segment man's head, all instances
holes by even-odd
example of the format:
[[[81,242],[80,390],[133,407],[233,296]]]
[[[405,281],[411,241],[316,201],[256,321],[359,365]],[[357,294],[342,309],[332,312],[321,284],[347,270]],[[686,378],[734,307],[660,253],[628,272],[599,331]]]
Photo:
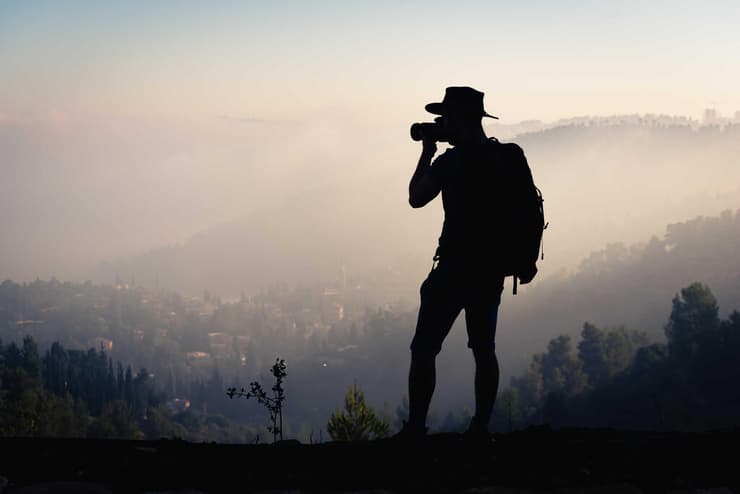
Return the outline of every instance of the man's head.
[[[451,137],[450,142],[456,144],[471,137],[482,135],[481,117],[499,118],[485,112],[483,105],[483,99],[484,93],[469,87],[447,87],[443,102],[427,104],[425,108],[428,112],[442,116],[437,119],[444,127]]]
[[[427,104],[425,108],[428,112],[438,115],[444,115],[453,113],[474,118],[488,117],[496,119],[499,118],[485,112],[483,104],[484,93],[469,87],[447,87],[442,102]]]

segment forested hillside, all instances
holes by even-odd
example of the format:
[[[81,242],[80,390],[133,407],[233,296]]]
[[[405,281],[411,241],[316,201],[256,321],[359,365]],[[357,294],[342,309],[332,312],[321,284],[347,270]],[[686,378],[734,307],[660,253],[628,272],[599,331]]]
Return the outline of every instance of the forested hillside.
[[[65,416],[85,414],[84,426],[68,425],[80,434],[93,434],[103,417],[123,414],[134,421],[137,433],[146,434],[143,417],[161,415],[186,437],[242,440],[249,434],[266,433],[267,413],[255,402],[228,400],[226,387],[270,382],[269,368],[277,356],[286,360],[286,434],[306,440],[326,432],[327,417],[342,403],[347,388],[356,383],[391,426],[403,418],[410,343],[417,312],[411,303],[371,308],[362,303],[365,282],[382,288],[382,280],[355,279],[311,286],[277,287],[227,303],[205,291],[201,297],[185,297],[169,291],[155,291],[119,281],[116,285],[78,284],[53,280],[19,284],[8,280],[0,284],[0,333],[3,355],[4,417],[24,416],[17,411],[30,406],[40,416],[55,407]],[[740,212],[726,212],[717,217],[699,218],[668,226],[665,237],[630,247],[615,244],[591,255],[573,276],[540,280],[503,300],[497,342],[504,383],[515,377],[511,389],[502,393],[497,416],[511,418],[512,427],[541,422],[594,424],[609,423],[643,426],[656,420],[656,410],[677,410],[676,402],[694,403],[681,393],[694,388],[708,393],[722,388],[718,381],[732,375],[732,348],[740,297]],[[430,421],[433,428],[453,430],[464,425],[472,404],[472,363],[460,317],[437,361],[441,369]],[[621,423],[601,401],[611,393],[621,394],[623,402],[644,405],[645,393],[632,396],[626,390],[647,388],[684,368],[695,369],[683,380],[660,384],[667,394],[642,415],[630,412],[637,422]],[[676,324],[681,303],[709,306],[711,318],[701,320],[691,359],[675,354]],[[724,419],[708,414],[708,421],[691,423],[689,410],[680,417],[664,415],[663,425],[682,428],[720,426]],[[694,402],[710,406],[720,395],[699,395]],[[702,366],[719,375],[693,372]],[[587,409],[604,410],[603,415],[589,415]],[[495,427],[507,429],[508,423],[497,422]],[[59,372],[68,377],[61,387]]]
[[[186,437],[214,440],[244,440],[249,430],[251,441],[260,433],[266,438],[267,413],[256,403],[231,400],[225,395],[228,386],[243,386],[254,380],[270,383],[269,368],[277,355],[285,359],[288,366],[286,419],[286,434],[308,440],[312,430],[318,438],[330,414],[342,402],[346,389],[354,380],[364,387],[377,404],[379,395],[399,403],[404,389],[400,377],[406,370],[408,349],[414,313],[398,308],[355,310],[351,293],[343,297],[340,290],[328,287],[276,288],[231,304],[205,294],[203,299],[188,298],[169,292],[155,292],[121,283],[111,286],[38,280],[27,285],[6,281],[0,285],[0,338],[3,372],[0,384],[7,392],[3,400],[6,422],[27,407],[32,417],[44,417],[55,407],[64,415],[89,413],[93,422],[48,429],[36,429],[39,419],[33,419],[34,426],[5,422],[6,433],[91,434],[89,427],[107,413],[127,417],[121,424],[139,424],[132,429],[124,427],[122,434],[128,438],[136,431],[148,434],[142,417],[163,415],[164,428],[177,423],[187,428],[170,427]],[[147,397],[133,399],[140,392],[125,391],[133,386]],[[251,425],[251,429],[239,429],[232,422]],[[390,402],[383,413],[394,414]]]
[[[521,366],[524,362],[514,357],[531,353],[533,347],[543,348],[549,339],[562,333],[576,337],[585,320],[600,326],[624,326],[646,332],[651,341],[660,341],[666,316],[670,311],[670,301],[679,288],[697,281],[710,286],[725,317],[740,304],[740,210],[724,212],[716,217],[699,217],[679,223],[668,225],[663,236],[655,236],[647,242],[633,245],[615,243],[593,253],[582,261],[576,273],[535,282],[529,287],[525,286],[517,296],[506,296],[502,306],[499,328],[499,343],[514,354],[502,357],[513,366]]]
[[[671,313],[664,326],[665,341],[648,345],[644,333],[620,329],[602,330],[589,323],[584,324],[579,343],[575,346],[569,336],[560,336],[550,341],[546,352],[534,356],[527,371],[521,376],[511,380],[511,386],[501,394],[496,420],[500,429],[506,425],[519,427],[544,423],[559,427],[604,427],[653,430],[688,430],[737,429],[740,415],[740,389],[736,384],[740,376],[737,356],[740,352],[740,312],[734,310],[727,319],[721,319],[716,299],[709,288],[698,282],[684,288],[673,299]]]
[[[735,428],[740,414],[740,395],[735,384],[740,375],[735,356],[740,352],[740,314],[736,310],[726,319],[720,319],[716,300],[708,287],[695,282],[673,297],[672,310],[664,326],[665,342],[649,344],[645,333],[621,327],[602,329],[585,322],[577,345],[565,334],[551,340],[545,352],[534,354],[528,369],[500,391],[492,426],[502,432],[543,424],[558,427],[605,427],[629,429],[702,430]],[[22,344],[0,344],[0,436],[14,436],[142,438],[177,437],[195,441],[252,442],[270,437],[265,431],[266,417],[226,398],[227,384],[216,366],[210,378],[187,377],[171,370],[165,380],[144,368],[134,373],[131,367],[115,361],[102,350],[67,350],[56,341],[42,354],[33,338],[25,335]],[[393,351],[394,358],[382,360],[383,348],[355,351],[367,342],[367,335],[392,337],[390,333],[404,334],[394,325],[403,320],[380,313],[368,319],[365,330],[344,336],[346,346],[327,345],[322,363],[297,356],[292,370],[292,385],[286,387],[289,411],[284,437],[297,437],[305,441],[321,441],[323,428],[341,385],[352,375],[356,394],[358,380],[387,393],[402,375],[403,352]],[[429,420],[433,431],[463,431],[471,415],[467,408],[449,410],[443,418],[434,412]],[[393,413],[387,408],[381,412],[382,430],[394,429],[407,412],[405,398]],[[387,368],[368,373],[367,360],[375,359]],[[171,362],[189,366],[187,356],[174,355]],[[349,350],[350,360],[342,361],[340,355]]]

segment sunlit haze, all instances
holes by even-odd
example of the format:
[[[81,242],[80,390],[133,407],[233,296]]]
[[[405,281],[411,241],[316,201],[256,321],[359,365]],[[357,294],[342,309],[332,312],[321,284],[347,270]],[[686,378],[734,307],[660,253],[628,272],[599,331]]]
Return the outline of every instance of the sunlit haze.
[[[164,2],[3,2],[0,6],[0,203],[3,207],[0,276],[24,280],[54,275],[83,280],[94,264],[189,240],[191,236],[225,222],[288,207],[273,221],[292,229],[290,210],[308,210],[324,200],[357,228],[369,230],[393,217],[399,224],[388,236],[407,231],[405,224],[422,224],[413,237],[392,239],[397,252],[429,257],[441,221],[438,205],[423,213],[408,210],[405,188],[419,149],[408,138],[408,124],[430,118],[422,106],[441,98],[446,85],[469,85],[486,92],[486,109],[502,119],[488,133],[516,137],[511,126],[530,119],[550,123],[566,117],[638,114],[681,115],[701,121],[705,107],[731,119],[740,108],[740,66],[735,62],[740,49],[738,2],[461,2],[457,4],[430,2],[208,3]],[[553,184],[568,184],[572,176],[553,181],[542,171],[548,204],[556,215],[567,210]],[[637,241],[662,232],[663,220],[683,219],[678,213],[626,234],[624,240]],[[558,253],[558,244],[551,242],[555,267],[575,266],[584,252]],[[555,216],[553,224],[568,232],[568,219]],[[614,239],[598,237],[588,249]],[[549,165],[532,161],[533,170]]]

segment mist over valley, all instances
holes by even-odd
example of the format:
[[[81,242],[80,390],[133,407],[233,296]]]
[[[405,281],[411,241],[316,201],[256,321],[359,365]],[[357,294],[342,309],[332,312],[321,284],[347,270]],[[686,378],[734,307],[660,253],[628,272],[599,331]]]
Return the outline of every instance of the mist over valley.
[[[189,218],[187,211],[206,204],[204,187],[219,188],[223,177],[201,183],[193,157],[186,154],[176,163],[191,174],[193,189],[167,188],[167,174],[179,173],[175,168],[137,169],[126,191],[110,184],[113,201],[102,200],[82,218],[97,218],[104,227],[89,230],[87,237],[63,236],[68,205],[62,204],[57,216],[39,215],[13,191],[3,196],[6,204],[17,199],[19,215],[4,217],[6,229],[17,234],[4,237],[5,292],[3,341],[19,341],[31,334],[43,350],[56,341],[75,351],[107,344],[110,357],[152,373],[154,388],[191,402],[195,410],[207,405],[233,420],[254,423],[261,412],[255,405],[226,401],[218,389],[269,376],[265,373],[276,355],[288,361],[291,433],[304,439],[321,427],[353,381],[362,386],[370,403],[393,423],[403,414],[409,344],[415,323],[419,285],[428,271],[443,217],[439,199],[420,211],[407,205],[407,179],[416,157],[416,146],[384,133],[369,152],[357,153],[356,130],[278,122],[266,125],[249,121],[236,125],[252,129],[265,146],[234,147],[231,151],[275,156],[254,160],[266,166],[243,166],[241,179],[228,184],[214,206],[224,218],[239,200],[250,212],[209,225],[208,214]],[[508,279],[499,316],[497,343],[503,383],[526,373],[532,359],[562,334],[576,343],[586,321],[605,331],[638,331],[643,343],[661,343],[674,295],[695,281],[705,283],[717,298],[721,317],[729,317],[740,301],[740,166],[740,126],[703,126],[682,117],[630,116],[570,120],[511,136],[516,127],[489,126],[488,133],[522,145],[546,201],[545,257],[536,280],[513,297]],[[460,317],[439,357],[440,374],[431,423],[447,430],[462,425],[472,403],[472,365]],[[46,288],[44,280],[22,286],[24,269],[36,262],[35,251],[65,274]],[[12,169],[18,184],[47,184],[42,165]],[[38,208],[54,207],[70,190],[37,188]],[[166,212],[146,213],[147,201],[185,209],[172,217],[171,229],[159,231]],[[295,148],[280,148],[276,136],[287,124],[299,137]],[[38,292],[48,294],[25,306],[15,294]],[[167,245],[168,231],[180,231],[180,242],[148,250],[145,244]],[[21,225],[32,226],[30,250],[24,251]],[[205,226],[191,237],[185,232],[195,219]],[[245,438],[254,432],[245,429],[222,437]],[[82,187],[83,174],[65,187]],[[65,262],[73,246],[78,261]],[[343,146],[322,146],[328,139]]]
[[[442,223],[441,202],[439,198],[421,211],[408,208],[406,187],[416,156],[411,144],[389,139],[356,158],[350,150],[364,148],[345,133],[331,136],[347,149],[340,157],[320,154],[310,162],[284,165],[298,171],[270,170],[281,177],[264,182],[273,192],[270,199],[254,205],[249,214],[206,229],[176,245],[154,249],[138,255],[106,260],[83,277],[110,283],[116,276],[148,286],[172,289],[198,295],[205,289],[231,299],[243,291],[252,293],[273,283],[307,283],[334,279],[340,271],[366,276],[379,271],[402,272],[407,297],[414,297],[420,280],[428,270]],[[550,226],[545,235],[545,260],[540,263],[539,279],[575,272],[589,254],[613,243],[635,244],[649,241],[652,236],[662,236],[666,225],[702,215],[713,215],[740,206],[739,126],[700,126],[696,121],[675,117],[629,115],[604,118],[571,119],[544,129],[503,139],[521,144],[545,199],[545,214]],[[266,193],[262,186],[257,186],[257,195]],[[489,128],[489,134],[496,135],[496,126]],[[396,290],[383,302],[391,302]]]

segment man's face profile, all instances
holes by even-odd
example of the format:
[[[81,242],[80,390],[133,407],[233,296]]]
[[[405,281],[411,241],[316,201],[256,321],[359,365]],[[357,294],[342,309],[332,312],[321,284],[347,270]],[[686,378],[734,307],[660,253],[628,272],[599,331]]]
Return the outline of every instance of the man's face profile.
[[[459,145],[459,137],[466,129],[471,127],[475,121],[475,120],[468,115],[458,112],[453,111],[442,115],[439,117],[439,121],[449,138],[450,145]]]

